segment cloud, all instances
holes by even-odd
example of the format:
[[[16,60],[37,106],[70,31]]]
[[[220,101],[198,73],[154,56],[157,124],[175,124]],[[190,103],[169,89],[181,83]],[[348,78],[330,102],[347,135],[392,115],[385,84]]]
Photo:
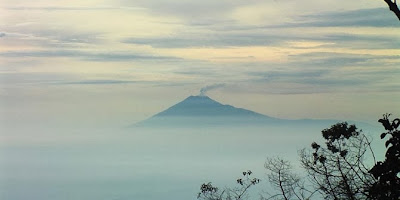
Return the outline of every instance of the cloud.
[[[71,49],[75,48],[80,49],[84,47],[96,45],[102,45],[107,41],[103,33],[99,31],[91,30],[74,30],[70,28],[50,27],[35,21],[30,21],[26,22],[12,24],[10,23],[5,25],[4,28],[8,32],[1,35],[8,37],[6,45],[10,47],[18,47],[16,49],[23,49],[20,47],[28,47],[30,46],[39,47],[42,49],[52,49],[56,47],[67,49]]]
[[[393,16],[386,8],[368,9],[324,13],[304,14],[299,7],[296,16],[279,26],[271,26],[272,21],[266,20],[261,24],[246,23],[232,17],[232,11],[239,8],[261,4],[265,6],[271,2],[264,3],[254,0],[247,1],[235,0],[211,1],[173,0],[162,2],[154,0],[139,0],[135,1],[121,0],[117,3],[128,7],[109,6],[81,7],[8,7],[16,14],[31,10],[56,11],[54,12],[39,12],[32,24],[17,26],[10,22],[7,28],[7,35],[12,39],[14,33],[27,34],[24,38],[20,38],[15,44],[26,44],[46,50],[38,51],[16,51],[0,52],[0,57],[11,57],[15,58],[32,57],[42,61],[47,58],[66,57],[84,61],[115,62],[141,61],[152,62],[145,72],[152,73],[168,65],[168,72],[174,77],[181,77],[196,84],[205,83],[218,83],[221,78],[230,85],[236,81],[258,81],[262,83],[282,83],[327,86],[338,86],[341,79],[330,76],[337,74],[342,77],[343,84],[351,88],[353,80],[355,85],[364,84],[365,77],[372,75],[368,73],[354,80],[345,71],[356,73],[352,68],[361,67],[369,67],[394,66],[399,63],[399,57],[389,56],[398,53],[394,49],[399,49],[400,39],[393,36],[397,29],[397,21],[391,22]],[[118,18],[104,18],[107,23],[100,23],[101,27],[81,27],[78,17],[59,29],[53,28],[53,24],[40,19],[56,14],[63,20],[67,17],[64,11],[78,11],[82,14],[101,14],[90,11],[107,10],[103,15],[109,17],[114,15],[114,9],[143,8],[145,12],[119,12],[130,19],[145,19],[136,21],[129,26]],[[122,84],[129,83],[114,77],[105,77],[110,80],[70,81],[69,84]],[[160,31],[159,26],[173,27],[170,32]],[[391,49],[385,52],[388,56],[376,56],[372,54],[382,54],[381,49]],[[112,25],[120,22],[123,29],[114,29]],[[94,48],[100,51],[85,51],[85,47]],[[132,27],[143,27],[144,31],[137,31]],[[158,17],[153,19],[148,16],[156,13]],[[118,49],[118,52],[111,52],[106,49]],[[211,88],[211,85],[204,88],[205,93]],[[389,29],[380,29],[383,27],[392,27]],[[68,48],[59,48],[69,44]],[[337,54],[342,50],[347,53]],[[141,34],[151,32],[156,34]],[[259,49],[269,49],[264,52]],[[368,51],[374,48],[378,51]],[[158,52],[153,54],[143,52]],[[317,45],[306,45],[312,43]]]
[[[199,47],[203,48],[210,47],[228,47],[261,46],[273,46],[284,45],[289,41],[305,41],[322,43],[320,47],[332,48],[333,47],[344,47],[354,49],[396,49],[400,48],[400,38],[394,36],[390,34],[385,35],[358,33],[347,33],[345,29],[340,33],[324,33],[317,30],[309,31],[311,30],[298,31],[289,29],[271,28],[269,29],[253,29],[238,31],[229,31],[231,30],[213,32],[212,34],[194,35],[182,33],[178,35],[166,37],[165,36],[141,38],[127,38],[122,40],[121,42],[129,44],[149,45],[155,48],[184,48]],[[287,31],[287,33],[282,36],[281,31]]]
[[[269,81],[280,81],[284,80],[285,81],[289,81],[301,78],[301,79],[305,79],[316,78],[320,77],[324,74],[328,73],[330,71],[328,70],[311,70],[293,71],[295,70],[290,71],[284,70],[286,71],[275,71],[261,72],[263,73],[257,72],[251,72],[248,74],[254,76],[258,77],[262,77],[262,80]]]
[[[208,18],[208,19],[219,18],[221,19],[223,16],[230,12],[236,7],[241,5],[245,5],[256,1],[254,0],[243,1],[233,0],[217,0],[219,1],[211,0],[194,1],[192,0],[170,0],[166,1],[150,0],[137,0],[133,1],[127,0],[119,0],[126,5],[144,7],[148,9],[152,12],[159,14],[173,16],[177,16],[185,19],[190,21],[192,20]]]
[[[11,32],[8,34],[13,42],[22,42],[27,45],[33,45],[38,46],[38,45],[49,48],[52,47],[82,47],[82,45],[87,44],[93,45],[94,44],[101,45],[105,40],[102,33],[98,32],[84,31],[77,31],[57,29],[50,28],[46,27],[40,28],[38,24],[34,23],[31,23],[27,25],[17,26],[11,26],[7,27]]]
[[[2,84],[6,86],[14,86],[22,84],[22,85],[43,84],[53,84],[59,82],[64,82],[68,80],[75,80],[77,76],[70,73],[56,73],[44,72],[46,73],[40,72],[32,72],[14,71],[10,71],[5,73],[0,73],[0,79],[2,80]]]
[[[129,80],[109,79],[97,79],[93,80],[83,80],[63,81],[56,81],[49,84],[58,85],[118,85],[123,84],[121,85],[128,84],[147,84],[153,86],[171,87],[176,86],[185,86],[190,85],[195,83],[184,81],[172,81],[154,80],[150,81],[144,80],[137,80],[139,81]]]
[[[144,81],[135,81],[117,80],[83,80],[81,81],[62,82],[57,82],[54,84],[69,85],[108,85],[113,84],[111,85],[118,84],[128,84],[137,83],[141,83]]]
[[[373,71],[357,74],[356,71],[352,71],[346,72],[346,70],[333,70],[320,73],[295,71],[282,73],[280,72],[266,72],[249,79],[248,84],[249,90],[255,90],[259,92],[264,92],[272,94],[303,94],[324,93],[347,92],[362,91],[367,92],[388,91],[388,89],[393,90],[380,84],[380,80],[384,79],[385,75],[378,75]]]
[[[327,69],[339,67],[353,67],[360,66],[364,67],[373,66],[381,66],[388,62],[386,61],[390,60],[389,64],[390,63],[394,65],[400,61],[400,56],[394,55],[379,55],[367,54],[347,53],[322,52],[315,52],[298,54],[289,56],[289,65],[301,67],[314,68],[325,68]]]
[[[12,87],[20,85],[27,85],[40,86],[44,85],[55,86],[75,86],[73,85],[91,86],[116,85],[145,85],[153,87],[162,87],[185,86],[191,85],[198,84],[197,82],[193,82],[189,80],[179,80],[153,79],[155,78],[149,79],[138,74],[132,75],[134,74],[123,75],[119,74],[108,75],[102,74],[100,79],[95,77],[97,76],[90,75],[86,77],[79,73],[75,73],[71,71],[67,73],[63,72],[47,72],[39,71],[31,72],[11,71],[1,72],[0,70],[0,80],[2,80],[2,86],[7,87]],[[106,76],[106,78],[102,77]]]
[[[398,27],[398,21],[388,9],[384,8],[374,8],[372,9],[363,9],[347,11],[337,12],[324,13],[300,16],[294,19],[295,23],[290,23],[283,26],[296,27],[358,27]]]
[[[389,34],[387,35],[379,34],[361,34],[339,33],[334,34],[328,34],[316,39],[322,41],[330,42],[330,43],[337,47],[344,47],[352,49],[400,49],[400,38]]]
[[[148,45],[157,48],[177,48],[206,47],[226,47],[249,46],[274,46],[283,45],[289,41],[308,41],[323,42],[327,44],[322,47],[343,47],[355,49],[396,49],[400,48],[400,40],[396,35],[395,29],[381,34],[378,28],[389,27],[398,27],[398,21],[394,20],[392,15],[388,10],[381,8],[336,12],[324,13],[309,15],[302,15],[294,18],[291,22],[276,26],[266,25],[264,26],[241,24],[233,20],[207,20],[197,23],[193,22],[185,24],[186,30],[175,34],[171,34],[167,36],[163,35],[151,37],[131,37],[121,40],[121,42],[131,44]],[[363,27],[373,27],[377,29],[368,32],[348,30],[350,26],[353,29]],[[329,27],[335,27],[339,28],[329,32]],[[192,30],[198,30],[195,34]]]
[[[15,51],[1,52],[0,57],[30,57],[43,58],[50,57],[48,58],[55,57],[67,57],[78,58],[83,60],[107,62],[120,61],[144,60],[179,60],[179,58],[174,57],[162,56],[158,56],[138,54],[126,52],[120,53],[111,52],[107,52],[91,53],[82,51],[78,51],[60,50],[52,51]]]
[[[198,47],[221,47],[244,46],[266,46],[270,45],[275,44],[278,39],[283,41],[282,36],[271,37],[267,34],[261,34],[249,32],[245,33],[237,33],[233,34],[228,32],[224,33],[217,33],[206,35],[179,35],[172,37],[164,37],[142,38],[128,38],[121,41],[124,43],[149,45],[157,48],[175,48]]]
[[[264,85],[264,87],[273,88],[273,90],[279,92],[280,90],[284,93],[301,93],[340,92],[349,92],[354,91],[373,92],[394,91],[392,85],[400,86],[395,78],[400,72],[397,67],[400,63],[400,56],[387,56],[364,54],[356,54],[317,52],[309,53],[294,55],[290,57],[289,62],[276,66],[271,69],[265,68],[262,70],[251,70],[247,73],[249,82],[255,84]]]
[[[83,7],[58,6],[45,6],[41,7],[27,6],[13,6],[11,7],[6,7],[6,9],[11,10],[20,11],[20,10],[24,11],[28,10],[27,11],[33,10],[32,11],[38,10],[43,11],[93,11],[100,10],[98,11],[105,10],[144,10],[144,8],[136,7],[123,7],[103,6]]]

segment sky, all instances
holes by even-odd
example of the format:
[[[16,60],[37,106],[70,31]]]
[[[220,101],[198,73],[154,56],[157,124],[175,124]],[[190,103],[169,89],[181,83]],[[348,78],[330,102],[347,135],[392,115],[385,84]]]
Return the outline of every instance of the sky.
[[[400,22],[388,9],[384,1],[374,0],[351,1],[345,0],[286,0],[201,0],[87,0],[83,1],[67,0],[37,0],[33,1],[11,0],[0,0],[0,119],[3,128],[11,131],[23,129],[35,131],[50,127],[123,127],[145,119],[192,95],[203,93],[222,103],[252,110],[270,116],[291,119],[303,118],[357,120],[374,122],[387,112],[400,116]]]

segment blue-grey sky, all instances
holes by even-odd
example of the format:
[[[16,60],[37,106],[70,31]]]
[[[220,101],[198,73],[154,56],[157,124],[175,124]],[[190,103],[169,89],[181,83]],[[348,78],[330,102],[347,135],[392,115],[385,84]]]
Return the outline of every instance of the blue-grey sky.
[[[374,0],[353,1],[343,0],[318,1],[314,0],[289,1],[269,0],[262,1],[250,0],[198,0],[140,0],[136,1],[116,0],[59,1],[43,0],[33,1],[11,0],[0,0],[0,116],[4,127],[32,126],[32,130],[52,124],[56,126],[109,126],[120,127],[145,119],[190,95],[199,94],[201,88],[208,87],[207,95],[223,103],[245,108],[271,116],[285,118],[326,118],[374,121],[387,111],[400,115],[400,23],[388,9],[384,1]]]

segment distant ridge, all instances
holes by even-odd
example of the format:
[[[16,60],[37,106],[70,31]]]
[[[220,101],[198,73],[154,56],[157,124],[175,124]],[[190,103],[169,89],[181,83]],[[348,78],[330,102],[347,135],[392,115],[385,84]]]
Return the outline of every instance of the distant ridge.
[[[183,127],[210,127],[227,126],[231,127],[244,126],[259,126],[304,124],[315,123],[332,124],[333,120],[290,120],[271,117],[252,111],[241,108],[237,108],[230,105],[224,105],[214,100],[207,96],[200,95],[198,96],[191,96],[163,111],[149,118],[134,125],[136,127],[171,127],[176,128]]]

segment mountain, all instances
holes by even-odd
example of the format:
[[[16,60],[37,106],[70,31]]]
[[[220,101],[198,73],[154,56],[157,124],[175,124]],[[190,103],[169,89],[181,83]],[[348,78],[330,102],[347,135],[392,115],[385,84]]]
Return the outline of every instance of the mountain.
[[[228,126],[232,127],[243,126],[261,126],[280,125],[314,123],[332,124],[332,120],[291,120],[275,118],[264,115],[248,110],[227,105],[222,104],[206,96],[189,96],[189,97],[165,110],[149,118],[134,125],[134,126],[139,127],[209,127]]]
[[[239,117],[239,118],[243,117],[273,119],[258,113],[249,110],[238,108],[228,105],[224,105],[212,99],[207,96],[190,96],[178,104],[177,104],[155,115],[156,118],[161,117],[222,117],[232,117],[234,118]]]

